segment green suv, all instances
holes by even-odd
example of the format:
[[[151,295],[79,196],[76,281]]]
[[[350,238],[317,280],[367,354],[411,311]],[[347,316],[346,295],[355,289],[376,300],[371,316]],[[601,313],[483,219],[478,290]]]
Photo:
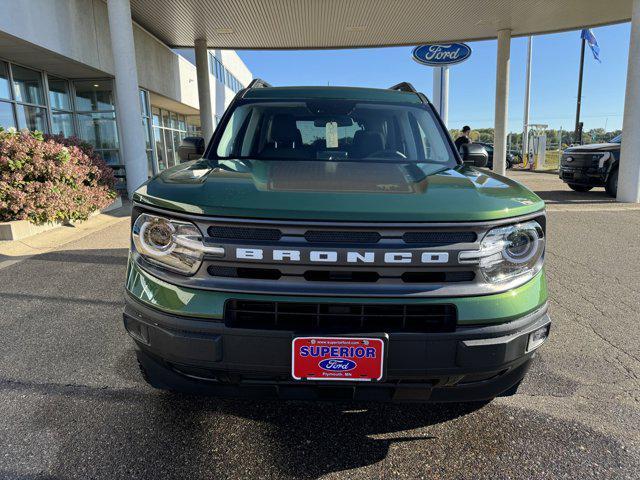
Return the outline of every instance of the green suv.
[[[389,89],[326,87],[273,87],[257,79],[230,104],[205,152],[193,145],[196,160],[185,162],[151,179],[135,193],[126,289],[125,328],[136,343],[138,360],[145,379],[156,388],[228,396],[297,399],[343,399],[389,401],[480,401],[515,393],[536,351],[548,336],[547,289],[543,266],[546,223],[543,201],[521,184],[474,166],[485,166],[488,157],[482,147],[470,144],[459,155],[429,99],[405,82]]]

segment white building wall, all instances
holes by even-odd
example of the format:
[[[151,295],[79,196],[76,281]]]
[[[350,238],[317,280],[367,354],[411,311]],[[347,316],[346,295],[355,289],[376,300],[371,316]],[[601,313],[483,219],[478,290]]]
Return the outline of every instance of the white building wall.
[[[110,38],[107,5],[101,0],[25,0],[15,1],[3,0],[0,4],[0,32],[4,32],[74,61],[88,66],[96,70],[96,75],[102,73],[113,76],[114,72],[113,57]],[[198,109],[198,99],[195,66],[174,52],[161,42],[138,25],[134,23],[134,40],[136,52],[138,77],[141,86],[149,90],[194,108]]]
[[[253,80],[253,75],[236,52],[232,50],[215,50],[211,49],[209,53],[221,61],[225,68],[231,72],[245,87]],[[212,108],[215,113],[216,118],[220,118],[235,96],[237,94],[213,74],[210,74]],[[188,61],[195,65],[195,55],[193,49],[176,49],[175,52]]]

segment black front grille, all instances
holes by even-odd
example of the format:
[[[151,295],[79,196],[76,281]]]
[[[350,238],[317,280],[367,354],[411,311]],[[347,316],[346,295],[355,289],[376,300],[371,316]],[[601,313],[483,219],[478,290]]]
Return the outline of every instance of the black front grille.
[[[282,235],[280,229],[244,227],[236,227],[215,225],[209,227],[207,231],[209,236],[215,239],[247,240],[250,241],[277,241],[281,239]]]
[[[372,231],[326,231],[320,230],[314,231],[310,230],[305,233],[305,239],[311,243],[357,243],[370,244],[380,242],[381,236],[378,232]]]
[[[460,243],[471,243],[475,242],[477,238],[477,234],[473,231],[459,232],[418,231],[413,232],[406,232],[403,236],[404,243],[418,243],[433,246],[439,246],[450,245]]]
[[[450,304],[409,305],[316,303],[280,302],[237,300],[228,300],[225,306],[225,323],[227,327],[271,330],[320,331],[324,333],[407,332],[427,333],[450,332],[455,330],[457,315],[455,306]]]
[[[221,277],[254,279],[267,280],[277,280],[281,278],[282,274],[279,269],[269,268],[232,267],[219,266],[215,265],[210,265],[207,270],[211,276]]]

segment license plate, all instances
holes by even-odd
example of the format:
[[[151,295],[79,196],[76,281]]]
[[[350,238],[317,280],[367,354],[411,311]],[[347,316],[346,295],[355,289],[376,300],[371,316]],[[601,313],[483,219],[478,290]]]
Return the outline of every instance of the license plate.
[[[292,346],[292,377],[297,380],[358,381],[380,381],[384,375],[385,344],[382,338],[342,337],[298,337],[293,339]]]

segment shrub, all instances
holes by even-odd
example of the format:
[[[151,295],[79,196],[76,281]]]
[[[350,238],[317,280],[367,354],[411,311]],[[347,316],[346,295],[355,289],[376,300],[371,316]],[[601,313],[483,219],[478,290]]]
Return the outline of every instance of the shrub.
[[[113,174],[109,175],[106,165],[101,165],[89,156],[78,146],[71,143],[67,146],[52,138],[47,140],[38,132],[0,130],[0,221],[27,220],[36,223],[62,221],[85,220],[94,211],[108,206],[116,196],[113,186]]]
[[[52,140],[67,147],[78,147],[91,160],[91,164],[97,167],[100,171],[100,176],[98,180],[100,185],[105,185],[111,189],[115,189],[116,181],[113,170],[112,169],[95,150],[93,145],[75,136],[65,137],[59,134],[57,135],[45,134],[43,137],[45,141]]]

